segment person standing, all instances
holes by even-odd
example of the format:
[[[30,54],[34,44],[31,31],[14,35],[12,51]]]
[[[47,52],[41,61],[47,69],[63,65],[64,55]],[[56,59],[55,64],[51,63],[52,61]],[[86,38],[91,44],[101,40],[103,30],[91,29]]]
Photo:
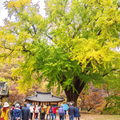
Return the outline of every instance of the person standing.
[[[30,116],[31,120],[32,120],[33,117],[34,107],[32,103],[30,106]]]
[[[38,119],[39,108],[37,104],[34,110],[35,114],[35,120],[39,120]]]
[[[1,116],[1,112],[2,104],[1,106],[2,103],[0,101],[0,118]]]
[[[79,108],[78,110],[77,106],[75,106],[75,113],[74,118],[75,116],[76,120],[79,120]]]
[[[54,120],[53,109],[52,110],[52,105],[50,105],[49,114],[49,120],[51,120],[51,116],[52,116],[52,120]]]
[[[64,120],[65,111],[64,111],[62,103],[58,111],[59,117],[60,120]]]
[[[69,109],[68,108],[69,120],[73,120],[74,119],[75,109],[73,105],[72,104],[71,102]]]
[[[20,105],[18,103],[17,105],[16,103],[15,108],[13,111],[13,116],[14,120],[21,120],[22,112],[20,108],[19,110]]]
[[[54,104],[53,109],[53,113],[55,120],[56,120],[56,112],[57,108]]]
[[[48,120],[49,112],[50,107],[51,106],[47,105],[46,114],[46,120]]]
[[[41,105],[40,112],[40,120],[45,120],[45,109],[43,105]]]
[[[30,110],[31,109],[27,108],[27,104],[25,103],[23,108],[22,109],[22,120],[30,120]]]
[[[1,109],[1,118],[4,118],[4,120],[10,120],[10,113],[8,101],[7,103],[6,101]]]
[[[13,110],[15,109],[15,105],[12,105],[12,107],[10,111],[11,120],[13,120]]]

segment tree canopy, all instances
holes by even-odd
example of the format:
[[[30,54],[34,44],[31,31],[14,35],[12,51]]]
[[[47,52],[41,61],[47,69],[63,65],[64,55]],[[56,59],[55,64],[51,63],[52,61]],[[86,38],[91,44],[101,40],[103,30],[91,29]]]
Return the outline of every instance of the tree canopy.
[[[17,69],[13,70],[13,76],[20,76],[18,81],[20,85],[19,88],[24,88],[24,90],[33,85],[36,81],[40,84],[41,80],[48,81],[47,89],[51,89],[55,86],[57,86],[60,92],[60,85],[65,92],[69,102],[71,100],[76,102],[77,98],[84,87],[91,81],[95,84],[98,85],[105,83],[116,83],[120,83],[119,77],[120,59],[120,54],[115,48],[120,46],[119,34],[120,30],[120,11],[118,7],[118,1],[116,0],[64,0],[45,0],[46,6],[46,18],[42,17],[39,12],[39,4],[32,4],[31,0],[12,0],[4,4],[8,10],[9,16],[11,19],[14,15],[15,21],[5,19],[5,24],[0,30],[0,45],[1,49],[0,56],[1,61],[6,62],[16,61],[19,66]],[[23,59],[20,61],[15,60],[20,57]],[[115,88],[115,86],[111,86],[111,88]],[[119,89],[119,84],[117,84],[117,85]]]

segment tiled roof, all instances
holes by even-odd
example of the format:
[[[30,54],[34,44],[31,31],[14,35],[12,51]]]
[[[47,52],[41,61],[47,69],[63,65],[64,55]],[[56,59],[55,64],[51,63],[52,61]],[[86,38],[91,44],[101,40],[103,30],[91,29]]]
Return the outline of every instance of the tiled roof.
[[[0,89],[2,86],[3,88],[6,82],[0,82]]]
[[[33,96],[29,96],[23,99],[26,101],[40,102],[60,102],[64,101],[64,99],[60,97],[55,96],[50,92],[43,92],[35,91],[35,92]]]

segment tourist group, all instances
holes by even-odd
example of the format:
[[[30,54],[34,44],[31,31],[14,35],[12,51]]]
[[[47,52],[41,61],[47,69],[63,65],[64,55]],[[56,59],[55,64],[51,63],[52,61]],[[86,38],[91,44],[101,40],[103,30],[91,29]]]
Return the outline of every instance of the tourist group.
[[[68,107],[66,110],[64,104],[61,104],[60,107],[53,105],[43,105],[43,104],[39,106],[37,105],[33,105],[32,103],[28,105],[27,103],[24,103],[24,105],[22,108],[18,103],[14,105],[12,105],[11,109],[10,107],[8,103],[9,102],[5,102],[3,106],[1,105],[1,101],[0,103],[0,120],[59,120],[57,119],[62,120],[66,119],[67,114],[66,114],[68,111],[69,119],[70,120],[79,120],[80,114],[79,115],[79,110],[76,106],[74,107],[72,103],[68,105]],[[58,116],[60,117],[57,117]]]

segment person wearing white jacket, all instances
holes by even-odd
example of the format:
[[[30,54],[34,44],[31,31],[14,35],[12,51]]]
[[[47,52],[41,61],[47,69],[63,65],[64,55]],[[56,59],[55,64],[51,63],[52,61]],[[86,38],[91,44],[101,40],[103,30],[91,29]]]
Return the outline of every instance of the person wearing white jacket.
[[[32,103],[30,106],[30,119],[32,120],[33,117],[34,107]]]
[[[38,105],[36,105],[35,110],[35,120],[38,120],[39,109]]]

